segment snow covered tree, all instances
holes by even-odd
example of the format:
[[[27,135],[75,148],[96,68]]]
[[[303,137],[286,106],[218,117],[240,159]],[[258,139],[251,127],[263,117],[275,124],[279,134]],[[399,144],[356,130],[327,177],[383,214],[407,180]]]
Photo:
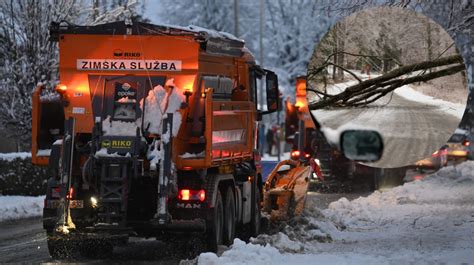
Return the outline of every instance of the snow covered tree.
[[[0,24],[0,99],[0,121],[7,133],[21,138],[21,142],[24,147],[29,145],[29,137],[31,133],[31,93],[37,82],[42,82],[49,88],[53,87],[57,77],[57,49],[55,44],[49,41],[48,27],[52,20],[60,21],[70,19],[72,14],[77,12],[75,1],[60,0],[50,1],[20,0],[16,1],[0,1],[0,18],[4,23]]]
[[[234,25],[234,12],[233,10],[234,6],[232,1],[206,0],[200,1],[186,0],[180,1],[164,0],[161,5],[162,9],[158,10],[158,15],[164,23],[183,26],[194,25],[204,27],[215,30],[233,33]]]
[[[123,1],[108,7],[106,1],[92,1],[91,6],[84,6],[84,2],[72,0],[54,0],[48,1],[26,0],[10,1],[0,1],[0,18],[4,23],[0,23],[0,123],[9,137],[13,136],[21,141],[21,149],[27,150],[30,143],[31,129],[31,93],[38,82],[42,82],[48,89],[53,89],[57,82],[58,76],[58,54],[57,43],[49,42],[49,26],[52,21],[68,21],[72,23],[79,23],[95,24],[121,20],[128,14],[133,14],[136,1]]]

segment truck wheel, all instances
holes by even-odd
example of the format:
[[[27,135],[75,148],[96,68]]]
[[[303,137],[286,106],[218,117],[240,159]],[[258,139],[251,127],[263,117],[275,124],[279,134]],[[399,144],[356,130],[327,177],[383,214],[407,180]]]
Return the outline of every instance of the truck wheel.
[[[236,224],[235,219],[236,219],[235,212],[235,203],[234,194],[232,188],[229,187],[226,192],[224,204],[225,204],[224,211],[224,222],[223,243],[228,246],[232,244],[235,237]]]
[[[208,250],[213,252],[217,252],[218,245],[222,244],[224,225],[224,212],[222,198],[220,192],[221,191],[217,191],[216,200],[214,204],[215,205],[213,209],[211,209],[212,212],[209,220],[207,220],[207,246]]]
[[[76,257],[77,251],[78,250],[76,246],[73,242],[66,239],[59,238],[54,236],[48,235],[47,238],[47,243],[50,256],[54,259],[67,259],[71,258]]]
[[[260,196],[260,192],[258,188],[257,187],[255,194],[255,200],[253,204],[252,205],[252,210],[250,226],[250,232],[251,232],[250,236],[254,237],[258,236],[260,232],[261,222],[261,214],[260,203],[261,205]]]

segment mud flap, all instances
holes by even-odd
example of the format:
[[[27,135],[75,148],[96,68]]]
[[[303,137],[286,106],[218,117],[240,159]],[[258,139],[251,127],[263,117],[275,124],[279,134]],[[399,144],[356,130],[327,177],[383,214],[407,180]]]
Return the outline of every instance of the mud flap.
[[[62,158],[61,159],[60,181],[62,190],[61,193],[60,205],[58,208],[58,219],[55,231],[59,233],[65,234],[69,234],[69,229],[75,229],[75,225],[70,214],[69,200],[68,195],[70,189],[72,184],[72,167],[74,148],[75,124],[74,118],[70,118],[65,121],[65,132],[63,142]]]
[[[163,121],[163,132],[161,138],[161,150],[163,150],[163,158],[161,161],[159,169],[158,184],[157,210],[154,216],[155,221],[159,224],[167,224],[170,220],[168,209],[169,183],[172,178],[171,169],[171,156],[172,142],[173,114],[168,112],[166,117]],[[173,184],[177,183],[174,180]]]

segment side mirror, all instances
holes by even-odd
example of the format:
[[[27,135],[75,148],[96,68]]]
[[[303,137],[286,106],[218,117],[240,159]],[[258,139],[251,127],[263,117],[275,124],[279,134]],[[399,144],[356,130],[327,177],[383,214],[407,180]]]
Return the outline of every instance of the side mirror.
[[[277,111],[279,106],[279,97],[278,80],[278,76],[273,72],[268,70],[264,70],[266,71],[266,83],[267,111],[265,112],[269,113]]]
[[[383,140],[381,136],[377,131],[369,130],[347,130],[342,132],[340,136],[340,148],[343,154],[349,159],[357,161],[370,162],[378,161],[382,157],[383,151]]]

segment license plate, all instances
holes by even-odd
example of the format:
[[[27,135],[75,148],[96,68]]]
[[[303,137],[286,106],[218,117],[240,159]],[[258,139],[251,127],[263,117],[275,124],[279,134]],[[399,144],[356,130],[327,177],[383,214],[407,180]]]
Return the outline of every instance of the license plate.
[[[72,208],[84,208],[83,204],[83,200],[69,200],[69,207]],[[59,208],[61,202],[59,201],[61,200],[48,200],[47,204],[47,208],[53,208],[51,209]]]

